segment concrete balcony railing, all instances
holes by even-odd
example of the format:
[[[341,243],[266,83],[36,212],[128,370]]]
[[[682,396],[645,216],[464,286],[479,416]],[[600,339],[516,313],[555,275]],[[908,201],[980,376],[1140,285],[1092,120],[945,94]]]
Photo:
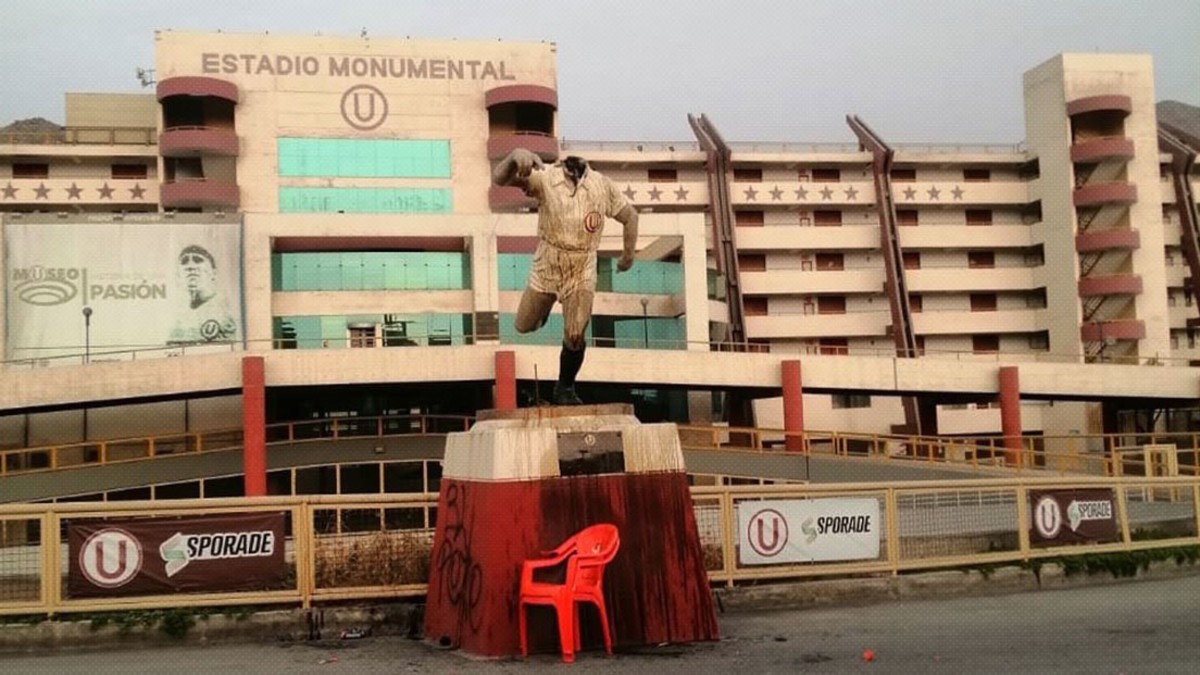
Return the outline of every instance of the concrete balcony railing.
[[[1080,253],[1085,253],[1108,250],[1135,250],[1140,248],[1140,233],[1136,230],[1121,228],[1113,228],[1102,230],[1090,230],[1076,236],[1076,250]]]
[[[167,127],[159,138],[160,153],[165,157],[196,157],[204,155],[235,157],[239,154],[239,141],[235,131],[231,128],[195,126]]]
[[[983,311],[936,311],[913,313],[913,324],[915,332],[920,335],[957,335],[981,333],[1028,333],[1046,329],[1046,309],[1019,309],[1015,310]]]
[[[1084,323],[1080,327],[1081,339],[1085,342],[1098,342],[1108,340],[1140,340],[1146,337],[1145,325],[1142,320],[1134,319],[1114,320]]]
[[[739,227],[736,233],[738,250],[742,252],[754,251],[839,250],[871,250],[880,248],[880,237],[877,219],[873,219],[870,226],[815,227],[811,226],[785,226]]]
[[[891,321],[889,312],[884,311],[876,312],[856,312],[841,314],[789,314],[746,317],[746,330],[748,338],[815,338],[832,335],[841,336],[885,336]]]
[[[158,204],[160,194],[158,178],[136,179],[88,178],[25,179],[0,179],[0,211],[9,206],[32,206],[52,210],[75,206],[101,205],[106,206],[121,206]]]
[[[1135,203],[1138,197],[1137,188],[1134,184],[1122,181],[1107,182],[1087,184],[1076,189],[1073,195],[1073,202],[1076,207],[1115,205],[1127,205]]]
[[[835,208],[850,206],[869,206],[875,203],[874,183],[868,181],[827,183],[819,182],[778,182],[774,181],[752,182],[734,181],[730,187],[731,202],[736,206],[750,207],[755,206],[769,207],[790,206],[801,206],[814,209]]]
[[[906,278],[909,291],[914,293],[933,292],[1019,291],[1036,289],[1040,284],[1035,280],[1034,267],[983,268],[949,267],[947,268],[932,268],[912,269],[906,270]]]
[[[709,201],[708,186],[706,182],[700,181],[666,182],[636,182],[615,180],[616,185],[631,202],[640,207],[683,207],[702,208],[707,207]]]
[[[507,212],[534,209],[538,206],[536,198],[526,195],[522,189],[512,186],[499,186],[493,185],[489,187],[488,197],[489,207],[494,211],[502,211]]]
[[[1102,137],[1079,140],[1072,145],[1070,152],[1072,163],[1090,163],[1114,160],[1128,160],[1133,158],[1135,153],[1134,143],[1130,138],[1119,137]]]
[[[948,180],[933,182],[892,182],[893,197],[897,207],[933,205],[969,207],[991,205],[1024,205],[1030,202],[1029,184],[1015,181],[995,182],[969,182]]]
[[[505,132],[495,131],[489,138],[487,144],[487,151],[489,160],[499,160],[504,158],[514,150],[520,148],[533,152],[546,162],[555,162],[559,156],[559,150],[558,141],[553,135],[539,132],[529,131]]]
[[[898,227],[900,242],[905,249],[985,248],[989,249],[1008,248],[1024,248],[1035,245],[1031,226],[1017,225],[970,226],[965,225],[921,225],[914,227]]]
[[[806,270],[778,270],[746,272],[741,273],[742,289],[744,293],[756,295],[789,294],[828,294],[881,293],[885,279],[885,274],[883,268],[864,268],[862,269],[810,271]]]
[[[1101,94],[1077,98],[1067,103],[1067,116],[1073,116],[1093,112],[1116,112],[1128,114],[1132,111],[1132,101],[1130,96],[1121,94]]]
[[[237,184],[231,182],[200,179],[202,180],[186,180],[163,183],[161,190],[162,206],[167,209],[176,208],[209,207],[236,210],[240,204],[240,192]]]
[[[1114,274],[1116,275],[1094,276],[1078,280],[1078,293],[1080,297],[1088,297],[1118,295],[1137,295],[1142,293],[1143,285],[1141,276],[1137,274]]]

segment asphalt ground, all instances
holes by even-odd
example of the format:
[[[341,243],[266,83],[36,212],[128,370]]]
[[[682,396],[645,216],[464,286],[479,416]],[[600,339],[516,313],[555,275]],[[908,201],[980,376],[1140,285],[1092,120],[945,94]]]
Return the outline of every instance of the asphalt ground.
[[[589,672],[720,673],[1126,673],[1196,673],[1200,666],[1200,575],[1177,578],[959,599],[897,601],[865,606],[778,611],[729,612],[719,616],[723,639],[715,643],[641,648],[607,658],[599,651],[582,652],[573,668]],[[0,657],[0,673],[161,675],[165,673],[231,674],[236,673],[517,673],[566,672],[556,655],[537,654],[527,661],[478,659],[433,647],[421,641],[389,636],[350,641],[282,644],[223,644],[130,648],[82,653],[55,653]],[[864,659],[865,650],[873,651],[873,661]]]

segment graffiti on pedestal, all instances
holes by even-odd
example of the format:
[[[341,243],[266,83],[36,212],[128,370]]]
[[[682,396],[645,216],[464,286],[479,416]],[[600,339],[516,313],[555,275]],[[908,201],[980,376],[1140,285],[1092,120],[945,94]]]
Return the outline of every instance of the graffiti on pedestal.
[[[473,520],[474,513],[469,507],[468,490],[463,486],[452,483],[447,487],[444,518],[446,525],[443,539],[436,554],[436,562],[446,599],[456,609],[460,626],[469,626],[475,633],[481,629],[482,615],[477,610],[482,597],[483,585],[482,569],[472,550],[472,536],[469,525]]]

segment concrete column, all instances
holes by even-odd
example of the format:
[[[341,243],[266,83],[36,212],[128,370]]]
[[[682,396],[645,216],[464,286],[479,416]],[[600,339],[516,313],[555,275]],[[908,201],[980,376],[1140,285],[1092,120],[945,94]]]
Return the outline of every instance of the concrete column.
[[[786,450],[790,452],[802,452],[804,448],[804,438],[799,435],[790,435],[804,432],[803,405],[803,400],[801,380],[801,364],[799,360],[786,360],[781,363],[781,373],[783,396],[784,430],[790,434],[786,438]]]
[[[1004,366],[999,369],[999,401],[1001,409],[1001,428],[1004,439],[1005,459],[1005,464],[1011,466],[1017,466],[1021,460],[1022,440],[1022,430],[1019,383],[1019,372],[1017,366]]]
[[[508,410],[517,408],[515,365],[515,351],[497,351],[494,356],[495,364],[495,395],[494,408]]]
[[[682,246],[682,256],[684,279],[684,300],[683,304],[687,350],[705,351],[709,350],[709,301],[707,295],[707,255],[703,216],[698,214],[686,220],[681,216]]]
[[[245,326],[246,352],[267,352],[273,350],[273,317],[277,315],[272,308],[271,259],[271,238],[269,221],[251,216],[241,216],[243,223],[243,291]]]
[[[266,496],[265,400],[265,368],[263,356],[247,356],[242,358],[243,393],[242,398],[244,491],[246,497]]]
[[[476,230],[469,238],[472,302],[475,319],[473,324],[476,335],[481,333],[480,326],[488,317],[497,316],[500,308],[499,299],[497,238],[494,229]],[[475,343],[498,344],[498,338],[481,339],[477,338]],[[485,327],[484,333],[493,329]]]

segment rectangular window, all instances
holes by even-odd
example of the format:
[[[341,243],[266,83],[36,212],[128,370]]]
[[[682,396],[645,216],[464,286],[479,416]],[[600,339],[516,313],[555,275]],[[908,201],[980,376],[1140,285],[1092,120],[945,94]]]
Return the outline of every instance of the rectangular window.
[[[743,305],[744,311],[747,316],[764,316],[768,314],[768,298],[764,296],[747,296],[743,298]]]
[[[1047,331],[1040,331],[1029,335],[1029,346],[1031,350],[1046,351],[1049,349],[1049,340]]]
[[[993,221],[991,209],[968,209],[966,212],[966,222],[968,226],[991,226]]]
[[[741,182],[762,182],[762,168],[734,168],[734,181]]]
[[[284,213],[448,213],[452,211],[452,191],[448,188],[345,188],[280,186],[279,191],[279,212]]]
[[[818,296],[818,314],[846,314],[846,300],[845,296]]]
[[[807,169],[799,169],[797,172],[797,180],[800,182],[809,182],[811,179],[811,172]]]
[[[371,326],[352,326],[348,328],[349,340],[349,346],[352,348],[370,348],[375,346],[376,327],[372,325]]]
[[[744,211],[740,210],[735,212],[735,225],[739,226],[760,227],[764,225],[764,211]]]
[[[738,259],[739,271],[766,271],[766,263],[765,254],[738,254]]]
[[[904,269],[921,269],[921,257],[920,252],[914,251],[907,251],[902,253],[902,257]]]
[[[891,178],[893,182],[916,182],[916,168],[897,168],[891,170]]]
[[[130,179],[143,180],[148,178],[148,167],[144,164],[113,164],[111,167],[111,177],[116,180],[123,180]]]
[[[812,170],[812,178],[813,182],[840,182],[840,169],[834,168],[816,168]]]
[[[963,170],[963,178],[965,182],[990,182],[990,170],[977,168],[973,169],[969,168]]]
[[[916,336],[915,339],[917,354],[917,356],[924,356],[926,343],[925,336]]]
[[[972,293],[970,296],[970,307],[972,312],[989,312],[997,310],[997,296],[993,293]]]
[[[672,183],[678,181],[677,170],[673,168],[652,168],[648,170],[648,181],[654,183]]]
[[[896,211],[897,225],[902,226],[917,226],[919,223],[918,211],[911,209],[899,209]]]
[[[910,294],[909,299],[909,305],[911,313],[920,313],[923,309],[923,296],[919,294]]]
[[[869,408],[871,405],[871,398],[869,395],[855,394],[832,394],[831,399],[833,409]]]
[[[810,212],[801,211],[798,215],[798,221],[799,225],[805,227],[813,225],[812,216]]]
[[[292,138],[282,137],[277,139],[278,175],[288,177],[334,177],[451,178],[451,153],[450,140],[309,138]]]
[[[815,226],[842,226],[842,215],[841,211],[834,211],[824,210],[822,211],[813,211],[813,217]]]
[[[987,353],[998,353],[1000,349],[1000,344],[999,335],[995,334],[972,335],[972,348],[973,352],[978,354]]]
[[[844,270],[844,255],[840,253],[817,253],[815,257],[816,269],[820,271]]]
[[[844,355],[848,354],[848,340],[845,338],[820,338],[818,350],[821,355]]]
[[[993,251],[972,251],[968,253],[968,266],[971,268],[994,268],[995,264],[995,256]]]
[[[45,163],[13,163],[12,170],[14,179],[44,179],[49,178],[49,165]]]

